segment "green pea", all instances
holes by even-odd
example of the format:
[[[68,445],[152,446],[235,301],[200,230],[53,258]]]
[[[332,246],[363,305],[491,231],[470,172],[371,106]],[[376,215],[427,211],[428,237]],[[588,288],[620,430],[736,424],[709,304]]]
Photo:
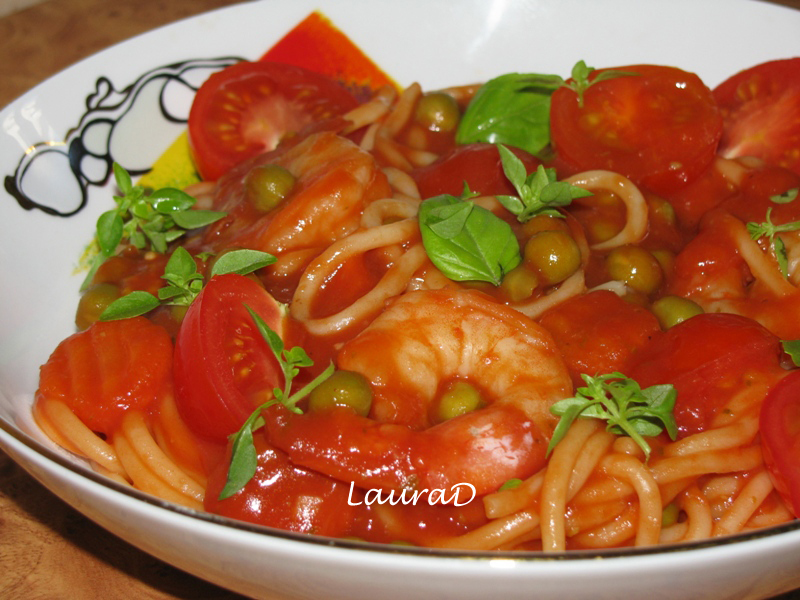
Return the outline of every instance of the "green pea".
[[[286,169],[278,165],[270,164],[255,167],[249,171],[244,180],[246,198],[258,211],[268,212],[280,204],[292,191],[296,182],[295,177]]]
[[[527,221],[522,226],[522,230],[525,235],[529,237],[544,231],[560,231],[569,232],[569,227],[565,218],[545,214],[541,214],[535,216]]]
[[[647,196],[647,202],[649,211],[652,218],[659,219],[669,226],[675,226],[677,220],[674,208],[667,200],[656,196]]]
[[[537,274],[541,283],[545,285],[552,285],[562,282],[578,270],[581,263],[580,248],[568,232],[556,230],[554,231],[543,231],[534,235],[525,243],[524,256],[526,262]]]
[[[677,324],[687,319],[704,312],[702,308],[694,302],[686,298],[671,295],[665,296],[655,301],[651,306],[651,310],[657,318],[663,329],[668,329]]]
[[[327,379],[312,391],[309,396],[309,410],[315,412],[327,410],[334,407],[346,407],[352,409],[357,415],[368,416],[371,407],[372,397],[372,389],[367,379],[359,373],[345,370],[337,370]]]
[[[622,246],[611,251],[607,257],[606,263],[609,274],[613,279],[625,282],[628,286],[637,291],[648,295],[655,292],[661,285],[663,278],[662,269],[655,257],[648,251],[637,246]]]
[[[519,302],[532,296],[538,285],[538,279],[537,275],[523,264],[517,267],[506,274],[501,283],[501,287],[508,297],[513,302]]]
[[[676,504],[670,503],[663,508],[662,515],[662,527],[667,527],[677,523],[680,515],[680,510]]]
[[[438,413],[438,417],[440,422],[477,410],[483,403],[480,391],[470,384],[463,381],[457,381],[451,385],[439,400]]]
[[[432,92],[422,96],[417,105],[415,113],[415,120],[426,129],[439,132],[450,132],[455,130],[458,125],[460,117],[460,110],[458,105],[454,98],[446,93],[438,92]]]
[[[75,322],[78,329],[83,330],[98,320],[100,316],[111,303],[120,297],[120,290],[116,285],[109,283],[99,283],[91,286],[84,292],[79,301]]]

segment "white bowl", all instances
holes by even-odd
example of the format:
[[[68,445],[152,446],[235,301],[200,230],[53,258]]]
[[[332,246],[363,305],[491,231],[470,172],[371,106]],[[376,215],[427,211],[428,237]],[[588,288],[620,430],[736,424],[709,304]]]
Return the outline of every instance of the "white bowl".
[[[193,89],[216,63],[198,60],[225,57],[255,58],[317,7],[402,85],[417,81],[426,89],[480,81],[510,70],[566,74],[578,59],[598,67],[650,62],[674,65],[699,74],[710,87],[739,70],[769,59],[800,55],[800,12],[750,0],[675,0],[645,3],[634,0],[408,0],[387,3],[373,0],[266,0],[227,8],[168,26],[104,51],[46,81],[7,107],[1,114],[0,163],[8,191],[15,181],[38,206],[33,207],[5,192],[0,210],[0,281],[3,287],[0,327],[0,447],[58,496],[115,534],[168,563],[241,593],[256,597],[317,598],[621,598],[642,596],[672,598],[760,598],[800,587],[800,525],[793,524],[748,535],[671,548],[557,555],[470,554],[370,545],[289,534],[179,508],[109,482],[51,444],[34,425],[29,412],[40,366],[59,341],[71,333],[82,274],[73,272],[100,212],[106,209],[110,190],[106,171],[112,157],[131,170],[146,169],[184,127],[165,118],[159,106],[179,121],[187,116]],[[72,174],[67,153],[78,138],[83,143],[82,181]],[[108,116],[117,124],[113,128],[93,120]],[[190,68],[161,67],[181,63]]]

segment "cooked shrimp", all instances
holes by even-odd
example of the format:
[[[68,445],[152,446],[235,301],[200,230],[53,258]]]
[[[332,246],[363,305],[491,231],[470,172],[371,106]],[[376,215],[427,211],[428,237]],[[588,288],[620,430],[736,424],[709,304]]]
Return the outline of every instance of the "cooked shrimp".
[[[331,132],[321,132],[309,136],[295,145],[280,148],[237,167],[219,181],[213,205],[215,209],[229,212],[226,218],[210,227],[205,239],[216,247],[238,246],[257,249],[280,256],[297,251],[326,247],[334,241],[356,230],[359,226],[363,209],[373,200],[391,195],[391,189],[386,176],[377,165],[373,157],[350,141]],[[296,180],[290,194],[274,209],[260,213],[248,199],[246,178],[253,169],[264,165],[275,165],[285,168]]]
[[[348,410],[338,408],[298,415],[274,408],[267,418],[271,442],[286,451],[295,463],[363,487],[419,490],[449,488],[458,483],[471,483],[479,495],[493,491],[509,479],[526,477],[545,465],[545,450],[556,420],[549,412],[550,404],[571,394],[570,377],[548,333],[530,319],[476,291],[445,289],[411,292],[398,299],[363,332],[343,346],[338,355],[338,368],[359,372],[371,382],[374,396],[369,417],[361,417]],[[455,381],[468,383],[481,392],[482,403],[474,410],[441,422],[436,416],[443,393]]]

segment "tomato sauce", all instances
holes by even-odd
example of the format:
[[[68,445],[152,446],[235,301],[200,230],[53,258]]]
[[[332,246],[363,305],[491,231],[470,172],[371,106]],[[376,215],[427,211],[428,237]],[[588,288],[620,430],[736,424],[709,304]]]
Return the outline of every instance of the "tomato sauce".
[[[780,339],[800,339],[800,294],[783,291],[800,283],[800,235],[784,232],[789,271],[776,291],[743,248],[741,230],[770,218],[777,225],[800,220],[800,173],[756,158],[726,159],[716,153],[732,108],[721,112],[716,99],[697,77],[674,68],[636,65],[642,76],[607,80],[589,88],[581,105],[570,88],[561,87],[552,95],[552,145],[542,158],[515,149],[528,175],[543,165],[554,168],[560,177],[583,170],[610,169],[624,174],[643,192],[647,231],[634,241],[607,248],[603,244],[624,230],[633,210],[617,194],[600,187],[592,197],[577,200],[547,221],[521,223],[498,203],[493,210],[509,225],[520,248],[520,262],[497,287],[485,282],[444,282],[445,289],[477,289],[499,302],[517,306],[546,299],[575,274],[586,284],[576,294],[535,316],[564,363],[574,387],[583,385],[582,376],[623,371],[644,386],[670,382],[679,391],[675,414],[682,437],[707,430],[737,389],[781,378],[786,363]],[[226,156],[230,169],[205,156],[212,178],[221,177],[213,206],[228,213],[226,218],[179,242],[192,251],[204,276],[212,258],[202,254],[244,246],[274,251],[282,262],[253,276],[223,275],[207,285],[189,309],[160,307],[148,316],[177,348],[158,357],[159,376],[176,386],[176,408],[152,391],[148,407],[155,435],[175,461],[207,483],[204,508],[217,514],[298,532],[432,546],[489,522],[480,499],[460,506],[441,501],[381,502],[390,491],[356,486],[340,474],[354,470],[395,484],[412,460],[420,463],[443,451],[436,436],[414,441],[416,454],[402,452],[416,433],[436,425],[435,405],[391,383],[416,368],[412,363],[385,367],[385,380],[369,382],[377,394],[385,394],[388,418],[343,419],[340,406],[295,424],[291,409],[309,410],[306,397],[291,406],[268,405],[260,414],[266,426],[255,429],[256,473],[238,494],[219,500],[229,474],[231,447],[228,438],[266,398],[295,393],[337,361],[343,344],[369,325],[372,314],[338,331],[317,333],[277,304],[291,304],[305,271],[329,245],[361,229],[363,207],[396,193],[384,168],[393,155],[362,149],[339,134],[343,123],[334,119],[322,128],[299,131],[275,151],[255,157]],[[465,186],[484,196],[515,195],[495,146],[484,142],[457,146],[453,134],[423,131],[413,118],[391,138],[403,160],[416,155],[421,162],[405,172],[424,198],[442,194],[461,196]],[[265,61],[289,61],[344,82],[361,102],[369,90],[394,83],[316,12],[263,57]],[[373,249],[341,262],[324,277],[310,303],[309,321],[337,314],[376,287],[394,260],[388,252]],[[126,247],[99,268],[92,283],[113,285],[120,296],[136,289],[158,294],[167,257]],[[252,207],[242,183],[249,169],[258,163],[280,164],[295,171],[299,183],[276,208],[263,212]],[[654,307],[659,300],[673,296],[692,301],[702,313],[666,326]],[[349,436],[375,435],[386,464],[346,451]],[[573,244],[540,251],[553,259],[541,265],[528,249],[543,233],[563,235]],[[257,307],[279,333],[280,347],[271,349],[242,305]],[[301,347],[314,365],[296,361],[297,378],[283,391],[285,377],[274,354],[285,357]],[[427,258],[408,281],[409,289],[445,279]],[[773,272],[780,267],[774,249],[765,235],[748,241]],[[483,383],[464,373],[436,382],[436,399],[456,381],[470,382],[482,397],[489,397]],[[53,380],[68,370],[52,358],[42,377],[42,390],[68,386]],[[119,431],[117,414],[102,424],[87,416],[91,428],[111,438]],[[136,368],[120,357],[118,379],[134,381]],[[574,266],[563,274],[557,269],[574,246],[579,254]],[[593,507],[598,524],[620,506]],[[381,436],[382,426],[396,434],[401,443],[391,447]],[[403,491],[420,492],[415,481],[401,481]],[[394,249],[404,251],[420,241],[416,235]],[[785,496],[798,495],[799,485],[781,486]],[[351,105],[346,96],[332,112],[340,114]],[[320,450],[319,440],[328,440],[340,450]],[[296,150],[313,141],[311,158]],[[379,351],[390,355],[397,349],[388,341]],[[568,520],[582,511],[579,503],[569,508]],[[303,428],[300,439],[291,438],[293,427]],[[666,127],[669,137],[651,137]],[[656,455],[665,440],[654,440]],[[661,98],[664,102],[643,102],[641,98]],[[638,510],[628,499],[622,508]]]

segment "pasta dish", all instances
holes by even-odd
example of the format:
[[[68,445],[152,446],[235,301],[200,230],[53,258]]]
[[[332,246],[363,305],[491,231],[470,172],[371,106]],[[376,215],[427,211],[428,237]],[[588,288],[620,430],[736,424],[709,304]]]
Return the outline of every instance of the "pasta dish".
[[[560,551],[668,544],[727,535],[793,520],[800,506],[800,376],[794,360],[800,358],[800,57],[774,61],[743,70],[712,90],[696,75],[673,66],[633,65],[595,69],[580,61],[567,79],[553,74],[504,73],[486,82],[433,91],[397,86],[376,68],[337,78],[286,62],[278,46],[262,60],[235,64],[212,75],[196,93],[187,132],[198,180],[182,190],[136,183],[117,165],[115,205],[98,220],[94,262],[77,309],[77,332],[60,344],[42,369],[33,415],[48,436],[110,478],[184,506],[286,530],[374,542],[475,550]]]

